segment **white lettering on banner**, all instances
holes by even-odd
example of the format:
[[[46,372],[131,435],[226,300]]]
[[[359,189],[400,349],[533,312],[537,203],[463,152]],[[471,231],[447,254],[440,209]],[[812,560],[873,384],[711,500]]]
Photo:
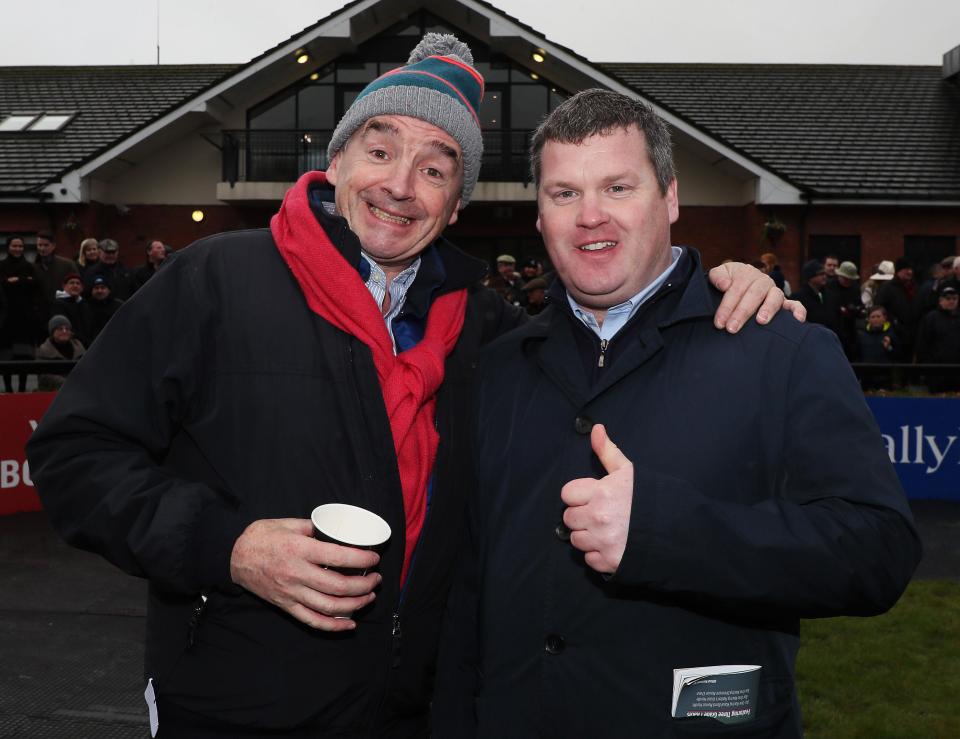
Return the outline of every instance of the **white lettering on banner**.
[[[5,459],[7,460],[0,460],[0,489],[7,489],[19,487],[20,485],[33,486],[29,471],[29,464],[25,461],[21,463],[16,460]]]
[[[933,474],[939,471],[954,444],[958,437],[954,435],[939,437],[932,435],[925,435],[923,425],[913,426],[905,425],[899,427],[900,432],[900,449],[897,448],[897,440],[891,435],[881,434],[891,463],[924,465],[926,474]],[[928,465],[924,454],[928,448],[933,457],[933,466]],[[913,457],[911,461],[911,451]]]

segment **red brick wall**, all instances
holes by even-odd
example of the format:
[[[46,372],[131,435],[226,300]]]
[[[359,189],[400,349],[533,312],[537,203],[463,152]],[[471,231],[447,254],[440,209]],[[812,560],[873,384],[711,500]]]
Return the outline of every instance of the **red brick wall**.
[[[713,266],[728,258],[751,261],[767,250],[777,254],[786,277],[796,287],[799,283],[799,271],[806,257],[809,235],[861,235],[861,274],[867,273],[882,259],[894,259],[902,255],[905,235],[955,235],[960,241],[960,208],[829,206],[746,206],[740,207],[681,206],[679,221],[672,227],[672,242],[698,247],[707,266]],[[75,257],[81,240],[89,236],[116,238],[121,246],[121,258],[131,267],[143,263],[147,241],[158,238],[178,249],[204,236],[223,231],[267,226],[276,206],[205,206],[205,218],[199,225],[191,220],[192,206],[130,206],[129,212],[121,213],[113,206],[96,203],[80,205],[0,205],[0,232],[49,230],[54,233],[61,256]],[[450,231],[451,238],[470,235],[496,240],[497,235],[537,238],[534,223],[536,215],[534,205],[513,205],[494,213],[492,204],[478,204],[463,211],[459,222]],[[763,223],[773,215],[787,226],[787,230],[775,246],[761,242]]]

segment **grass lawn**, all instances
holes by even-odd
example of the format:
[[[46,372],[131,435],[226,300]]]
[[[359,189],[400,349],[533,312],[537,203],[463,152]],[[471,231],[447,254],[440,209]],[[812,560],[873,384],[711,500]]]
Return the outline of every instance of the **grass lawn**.
[[[844,618],[804,620],[801,627],[801,646],[798,658],[798,686],[807,739],[957,739],[960,735],[960,581],[913,581],[898,604],[887,614],[873,618]]]

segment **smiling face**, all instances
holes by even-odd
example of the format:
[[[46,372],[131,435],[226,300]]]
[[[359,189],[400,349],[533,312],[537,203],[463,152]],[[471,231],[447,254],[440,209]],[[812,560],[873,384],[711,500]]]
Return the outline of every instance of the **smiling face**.
[[[99,260],[99,249],[97,243],[91,243],[83,247],[83,255],[86,262],[94,262]]]
[[[607,309],[626,301],[654,280],[671,264],[670,225],[678,219],[677,180],[671,180],[664,195],[660,190],[654,168],[649,158],[643,133],[634,125],[628,129],[618,128],[607,134],[590,136],[580,144],[566,144],[550,140],[543,146],[538,200],[539,216],[537,222],[552,262],[569,293],[580,306],[591,311],[601,320]]]
[[[16,259],[22,256],[24,251],[24,244],[22,239],[18,238],[14,238],[9,241],[8,246],[8,254]]]
[[[402,116],[386,115],[372,118],[352,135],[345,146],[335,156],[326,172],[327,180],[336,186],[335,196],[337,212],[346,219],[351,229],[358,237],[366,254],[375,261],[389,274],[397,274],[405,268],[450,225],[456,221],[463,178],[462,154],[459,145],[443,130],[418,119]]]
[[[73,297],[77,297],[81,295],[83,291],[83,286],[82,281],[78,278],[74,277],[65,281],[63,288],[66,293]]]

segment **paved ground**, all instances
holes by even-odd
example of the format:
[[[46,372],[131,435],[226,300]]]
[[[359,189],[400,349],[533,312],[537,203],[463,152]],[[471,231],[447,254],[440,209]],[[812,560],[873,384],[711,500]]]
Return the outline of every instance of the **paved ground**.
[[[23,739],[146,739],[149,735],[142,691],[142,655],[145,587],[142,582],[124,575],[95,556],[66,547],[54,534],[42,513],[0,517],[0,737]],[[927,551],[917,577],[960,579],[960,504],[924,502],[913,505]]]

